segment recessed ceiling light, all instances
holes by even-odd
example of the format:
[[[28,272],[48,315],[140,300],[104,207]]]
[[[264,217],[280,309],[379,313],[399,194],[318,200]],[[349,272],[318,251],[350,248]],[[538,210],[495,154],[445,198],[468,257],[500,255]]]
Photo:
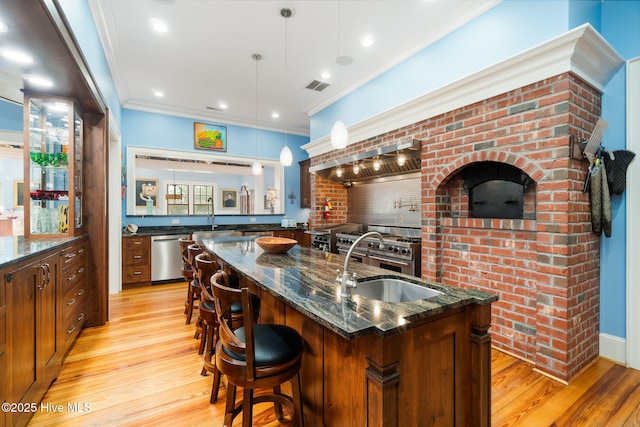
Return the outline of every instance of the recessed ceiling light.
[[[225,103],[219,103],[218,107],[221,109],[226,110],[228,107],[229,106]]]
[[[272,111],[271,117],[274,118],[278,118],[280,117],[279,113],[274,111],[273,113]]]
[[[168,32],[168,27],[165,22],[162,21],[152,17],[151,22],[152,28],[156,31],[162,33]]]
[[[329,79],[331,76],[332,75],[328,72],[324,72],[321,74],[321,78],[324,79]]]
[[[163,92],[159,90],[153,89],[152,91],[155,96],[158,97],[164,97],[164,93]]]
[[[374,44],[374,40],[372,35],[367,35],[362,39],[361,44],[364,47],[370,47]]]
[[[1,52],[3,57],[12,61],[24,64],[30,64],[34,62],[33,58],[29,55],[23,52],[8,49]]]
[[[31,75],[29,76],[25,76],[25,79],[35,86],[43,87],[44,88],[53,87],[53,81],[47,78],[40,76]]]

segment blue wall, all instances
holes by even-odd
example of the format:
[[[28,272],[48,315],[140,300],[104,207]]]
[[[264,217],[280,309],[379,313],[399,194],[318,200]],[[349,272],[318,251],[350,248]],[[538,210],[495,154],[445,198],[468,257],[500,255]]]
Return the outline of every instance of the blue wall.
[[[0,129],[5,130],[21,132],[23,129],[23,109],[21,105],[17,105],[13,103],[2,100],[0,100]]]
[[[640,55],[640,0],[570,0],[536,1],[505,0],[487,12],[341,99],[311,117],[311,141],[329,135],[332,124],[339,118],[348,126],[352,125],[512,56],[588,22],[627,60]],[[613,197],[613,233],[611,238],[601,238],[601,332],[624,338],[626,334],[626,217],[625,194]],[[609,148],[616,149],[626,147],[626,80],[626,67],[622,67],[609,82],[603,95],[602,117],[610,124],[602,144]]]
[[[197,152],[193,146],[194,119],[123,109],[122,114],[123,124],[122,128],[123,144],[136,146],[162,148]],[[219,155],[241,156],[245,157],[278,160],[280,152],[285,143],[285,134],[277,132],[259,130],[256,145],[256,136],[253,128],[211,122],[210,123],[227,126],[228,151]],[[308,221],[309,209],[299,209],[300,186],[298,162],[307,158],[307,153],[299,147],[309,142],[309,138],[295,135],[287,135],[287,143],[293,154],[293,164],[285,168],[284,191],[280,196],[285,198],[285,215],[290,218],[295,218],[300,222]],[[123,204],[123,221],[143,226],[171,225],[173,217],[130,217],[126,215],[126,209]],[[216,215],[216,224],[241,224],[250,222],[247,216],[221,215]],[[197,216],[195,217],[179,217],[181,225],[206,225],[206,217]],[[257,223],[279,223],[283,215],[253,215]],[[292,205],[286,196],[293,191],[297,198]]]
[[[613,222],[611,238],[601,238],[601,331],[619,337],[626,337],[626,193],[612,197]],[[601,27],[601,35],[627,60],[640,56],[640,1],[611,1],[602,2]],[[611,149],[622,149],[626,147],[626,65],[614,77],[606,87],[603,97],[603,116],[609,125],[602,144]]]

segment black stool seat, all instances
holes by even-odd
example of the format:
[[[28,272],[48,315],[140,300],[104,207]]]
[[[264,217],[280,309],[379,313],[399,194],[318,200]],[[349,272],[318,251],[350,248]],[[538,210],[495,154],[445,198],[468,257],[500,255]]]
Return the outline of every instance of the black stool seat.
[[[274,324],[258,324],[254,326],[254,345],[255,357],[254,362],[256,366],[266,366],[283,363],[293,359],[303,351],[303,343],[301,338],[297,331],[287,326]],[[237,360],[246,361],[244,354],[234,352],[223,346],[223,351],[229,356]],[[245,330],[243,326],[233,332],[241,342],[245,343]]]

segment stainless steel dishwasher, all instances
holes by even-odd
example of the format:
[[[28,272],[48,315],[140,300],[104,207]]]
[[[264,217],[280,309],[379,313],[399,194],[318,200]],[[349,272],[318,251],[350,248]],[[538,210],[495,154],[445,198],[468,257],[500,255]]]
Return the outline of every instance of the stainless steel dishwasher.
[[[182,275],[181,271],[182,265],[181,250],[179,240],[182,237],[189,237],[189,235],[164,235],[160,236],[151,236],[151,281],[156,282],[182,280]]]

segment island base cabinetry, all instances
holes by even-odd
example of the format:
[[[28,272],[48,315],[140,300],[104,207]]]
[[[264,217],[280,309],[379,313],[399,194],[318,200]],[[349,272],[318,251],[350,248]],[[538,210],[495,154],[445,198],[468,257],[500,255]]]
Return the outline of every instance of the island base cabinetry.
[[[490,426],[490,337],[488,333],[490,322],[490,305],[469,305],[424,319],[413,321],[411,327],[401,332],[385,336],[371,334],[348,339],[281,301],[266,290],[262,290],[245,277],[241,276],[241,283],[262,298],[260,321],[285,324],[297,330],[304,339],[305,349],[301,372],[305,426],[378,426],[382,427],[401,426]]]

